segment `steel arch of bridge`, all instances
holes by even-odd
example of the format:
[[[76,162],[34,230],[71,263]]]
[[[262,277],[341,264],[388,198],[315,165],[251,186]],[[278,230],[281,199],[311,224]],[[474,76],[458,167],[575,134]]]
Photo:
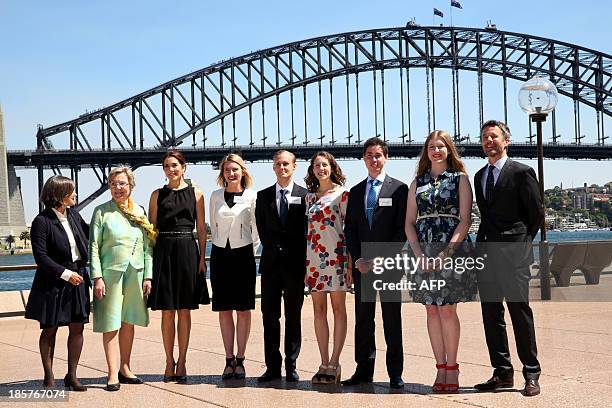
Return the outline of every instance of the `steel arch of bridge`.
[[[583,47],[553,40],[516,33],[485,29],[446,27],[405,27],[362,31],[320,37],[262,50],[221,62],[166,83],[116,104],[59,125],[39,130],[39,146],[43,147],[50,136],[70,131],[71,149],[91,150],[90,137],[82,132],[81,125],[99,121],[97,136],[101,141],[102,149],[141,150],[146,148],[143,133],[147,128],[154,136],[160,147],[176,145],[195,133],[224,118],[263,100],[297,88],[339,76],[369,71],[412,67],[445,68],[470,71],[523,81],[538,73],[550,78],[557,86],[560,93],[595,109],[598,115],[612,116],[612,56]],[[132,125],[129,130],[117,120],[117,111],[130,111]],[[149,103],[155,96],[162,96],[154,108]],[[216,114],[206,118],[206,109],[212,107]],[[181,87],[188,84],[189,96]],[[245,85],[238,84],[241,79]]]
[[[560,93],[574,100],[576,144],[580,144],[580,104],[594,108],[597,115],[598,144],[603,147],[605,141],[603,116],[612,116],[612,56],[583,47],[554,40],[517,33],[486,29],[447,27],[408,27],[368,30],[325,36],[286,44],[226,60],[168,82],[113,105],[49,128],[40,128],[37,134],[37,152],[54,151],[52,140],[59,135],[69,136],[69,151],[82,153],[82,163],[101,154],[105,158],[91,165],[103,186],[86,200],[85,205],[104,191],[107,167],[118,162],[114,157],[138,165],[136,156],[178,145],[191,137],[193,147],[222,148],[236,147],[235,114],[242,110],[248,110],[250,137],[249,147],[261,147],[253,139],[253,106],[262,103],[262,121],[265,121],[263,100],[276,97],[276,112],[279,123],[279,95],[289,92],[291,99],[291,144],[298,148],[312,147],[305,125],[304,140],[296,142],[293,113],[294,91],[301,88],[306,111],[306,85],[319,83],[319,110],[321,103],[321,82],[330,80],[330,93],[333,93],[331,79],[345,76],[348,102],[349,75],[372,71],[376,96],[376,73],[380,72],[382,87],[382,133],[385,138],[384,74],[387,69],[399,69],[400,76],[410,68],[427,68],[427,112],[429,129],[435,128],[434,69],[443,68],[453,70],[453,122],[455,139],[460,142],[459,88],[456,76],[459,70],[476,72],[478,76],[479,118],[483,123],[482,76],[488,74],[502,77],[504,86],[504,113],[507,121],[507,79],[523,81],[537,74],[547,77],[556,84]],[[210,143],[206,133],[207,127],[220,122],[221,138],[217,144]],[[407,133],[402,106],[402,143],[413,141],[410,130],[410,100],[408,104]],[[33,159],[39,153],[33,153],[28,160],[39,167],[39,183],[42,179],[42,163],[57,167],[57,162]],[[226,140],[224,120],[232,117],[233,139]],[[349,116],[349,147],[344,150],[347,157],[353,157],[351,121]],[[333,133],[333,106],[332,102],[332,134],[328,147],[339,147]],[[357,146],[361,139],[357,114]],[[262,141],[265,148],[267,138],[264,123]],[[359,113],[359,86],[357,78],[357,113]],[[279,133],[275,145],[283,144]],[[73,163],[70,168],[79,169],[79,163]],[[378,118],[375,114],[376,129],[378,134]]]

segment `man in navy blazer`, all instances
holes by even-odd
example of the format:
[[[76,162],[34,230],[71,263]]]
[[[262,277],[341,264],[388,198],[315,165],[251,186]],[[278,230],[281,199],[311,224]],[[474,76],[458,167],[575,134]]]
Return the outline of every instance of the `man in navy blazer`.
[[[285,329],[284,347],[286,381],[297,382],[299,377],[296,371],[296,363],[301,347],[301,312],[304,296],[304,284],[306,252],[306,219],[304,198],[308,190],[293,182],[293,174],[296,167],[296,158],[290,151],[278,150],[273,157],[273,168],[278,180],[275,184],[258,192],[255,211],[257,227],[263,248],[259,266],[261,278],[261,307],[264,329],[264,342],[266,370],[258,379],[259,382],[267,382],[281,377],[280,328],[281,306],[281,297],[284,301]]]
[[[523,365],[523,375],[525,379],[524,395],[533,396],[541,393],[538,381],[541,370],[538,360],[533,314],[528,302],[530,271],[530,265],[533,261],[532,241],[542,223],[544,216],[538,184],[534,170],[530,167],[510,159],[507,154],[511,133],[505,123],[492,120],[484,123],[481,128],[481,143],[489,161],[474,177],[477,204],[481,214],[481,221],[477,235],[477,242],[486,248],[488,254],[486,268],[478,274],[478,282],[485,333],[491,364],[494,369],[493,376],[487,381],[475,386],[478,391],[491,391],[502,388],[512,388],[514,371],[510,358],[504,313],[503,299],[505,300],[512,322],[519,357]]]
[[[375,137],[367,140],[363,147],[363,159],[368,171],[368,177],[350,190],[345,225],[345,231],[348,249],[353,263],[353,277],[355,288],[355,358],[357,365],[354,375],[349,379],[342,382],[343,385],[354,385],[372,382],[373,378],[376,351],[375,340],[375,320],[376,292],[372,286],[372,278],[371,263],[362,257],[362,246],[377,245],[398,249],[402,247],[406,240],[404,229],[408,188],[406,184],[387,175],[384,170],[385,161],[388,157],[388,145],[382,140]],[[387,345],[386,362],[391,388],[402,388],[404,383],[401,377],[403,369],[403,355],[401,309],[401,300],[398,293],[389,298],[388,293],[381,293],[381,303],[385,340]]]

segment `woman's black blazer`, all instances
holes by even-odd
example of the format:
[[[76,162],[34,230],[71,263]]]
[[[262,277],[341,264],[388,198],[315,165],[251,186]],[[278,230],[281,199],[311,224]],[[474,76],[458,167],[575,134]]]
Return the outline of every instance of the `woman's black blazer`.
[[[56,215],[51,208],[47,208],[33,219],[30,233],[33,255],[37,265],[36,273],[33,282],[32,289],[43,291],[64,285],[65,281],[60,278],[66,268],[73,270],[72,254],[67,234]],[[88,245],[89,227],[77,211],[67,208],[67,215],[81,258],[78,267],[84,267],[88,259]],[[85,276],[88,284],[90,280]]]

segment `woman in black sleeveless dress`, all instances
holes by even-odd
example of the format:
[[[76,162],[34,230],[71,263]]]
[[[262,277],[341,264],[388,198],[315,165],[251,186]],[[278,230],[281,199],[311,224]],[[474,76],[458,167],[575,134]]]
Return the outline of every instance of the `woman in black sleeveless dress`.
[[[166,359],[164,382],[176,381],[180,383],[186,383],[186,357],[191,327],[191,310],[198,309],[199,304],[209,304],[208,291],[205,278],[206,266],[205,256],[206,234],[203,193],[198,189],[187,184],[183,178],[186,166],[184,157],[179,151],[169,151],[162,161],[168,184],[153,192],[149,206],[149,218],[159,231],[153,257],[153,274],[152,291],[148,298],[148,306],[153,310],[162,310],[162,318],[161,327]],[[176,363],[173,355],[175,332],[178,332],[179,357]],[[198,242],[194,239],[193,229],[197,229]],[[175,317],[178,313],[178,323],[175,329]]]

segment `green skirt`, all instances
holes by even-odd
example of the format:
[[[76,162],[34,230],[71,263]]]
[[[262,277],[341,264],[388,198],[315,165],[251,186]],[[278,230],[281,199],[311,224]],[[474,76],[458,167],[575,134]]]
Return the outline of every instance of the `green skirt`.
[[[118,330],[123,322],[140,326],[148,326],[149,322],[149,314],[143,292],[142,288],[144,277],[144,269],[134,269],[130,264],[126,271],[122,272],[110,270],[103,270],[102,274],[106,289],[106,294],[101,301],[95,297],[92,303],[93,315],[93,331],[102,333]]]

